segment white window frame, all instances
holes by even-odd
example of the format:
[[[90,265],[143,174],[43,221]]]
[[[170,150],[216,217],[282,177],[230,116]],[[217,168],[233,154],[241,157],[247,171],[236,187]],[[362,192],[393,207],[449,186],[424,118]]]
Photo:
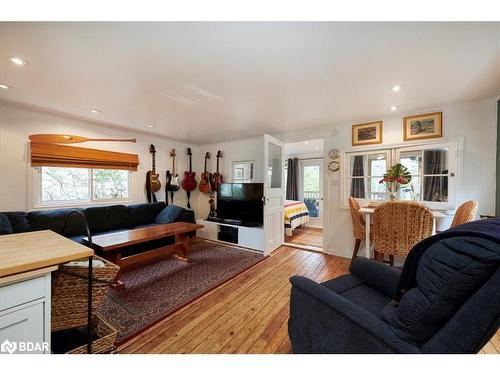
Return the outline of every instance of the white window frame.
[[[374,150],[366,150],[362,152],[350,152],[346,153],[345,162],[346,178],[345,180],[347,184],[345,191],[348,194],[350,194],[350,183],[352,178],[362,178],[369,181],[374,177],[384,177],[382,176],[373,176],[370,174],[364,175],[363,177],[359,176],[352,176],[352,172],[350,169],[350,158],[358,156],[365,156],[375,154],[379,155],[384,153],[389,167],[391,165],[392,157],[391,148],[384,147],[386,148],[372,149]],[[365,196],[369,195],[368,189],[368,185],[369,184],[365,183]],[[370,198],[357,198],[363,200],[370,201]],[[370,173],[367,165],[363,167]],[[347,197],[345,201],[347,205]]]
[[[392,167],[399,159],[400,152],[409,151],[449,147],[448,174],[448,202],[440,202],[418,201],[431,209],[446,211],[450,212],[454,210],[456,206],[456,198],[460,193],[463,164],[463,151],[464,137],[447,138],[412,143],[407,142],[395,144],[381,145],[373,147],[368,146],[364,147],[346,149],[341,152],[342,158],[341,183],[340,196],[343,208],[348,208],[348,199],[350,192],[349,188],[350,184],[350,157],[375,153],[381,153],[385,151],[389,151],[388,165]],[[367,203],[371,199],[358,199]]]
[[[31,198],[31,209],[65,208],[72,207],[82,207],[107,205],[115,203],[117,204],[132,203],[136,201],[137,193],[137,172],[128,171],[128,187],[129,195],[127,198],[113,199],[93,199],[93,175],[92,170],[97,168],[83,168],[90,171],[89,176],[89,195],[90,199],[86,200],[70,200],[58,201],[44,202],[41,200],[42,190],[42,178],[41,167],[29,167],[32,171],[30,184],[32,193]]]

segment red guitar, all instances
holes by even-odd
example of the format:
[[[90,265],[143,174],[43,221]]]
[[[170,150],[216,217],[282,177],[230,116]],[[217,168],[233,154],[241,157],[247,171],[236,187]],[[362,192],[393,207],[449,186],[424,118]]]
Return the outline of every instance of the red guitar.
[[[181,184],[182,188],[186,191],[188,200],[187,205],[188,208],[191,208],[190,203],[190,192],[194,190],[197,186],[197,182],[195,178],[195,172],[192,171],[192,153],[190,148],[187,149],[187,154],[189,158],[189,171],[185,171],[184,174],[184,178]]]
[[[210,192],[211,186],[210,181],[212,174],[208,172],[207,171],[207,160],[210,159],[210,154],[208,151],[205,156],[205,163],[204,172],[202,173],[200,182],[199,187],[200,192],[207,194]]]
[[[222,158],[222,152],[219,150],[216,155],[217,159],[217,168],[216,173],[213,173],[210,178],[210,183],[212,191],[217,191],[218,187],[223,183],[223,178],[222,174],[219,173],[219,158]]]

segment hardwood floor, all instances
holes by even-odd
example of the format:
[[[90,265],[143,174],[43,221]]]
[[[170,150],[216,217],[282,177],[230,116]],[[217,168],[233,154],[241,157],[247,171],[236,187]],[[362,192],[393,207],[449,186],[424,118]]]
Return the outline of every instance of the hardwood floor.
[[[319,228],[314,228],[310,227],[300,228],[293,229],[293,236],[285,236],[285,242],[299,245],[303,245],[310,246],[318,248],[323,248],[323,229]]]
[[[117,349],[122,353],[290,353],[291,349],[287,331],[288,309],[290,286],[288,278],[293,275],[300,274],[318,281],[328,280],[347,272],[349,259],[332,256],[283,246],[267,259],[214,290],[188,305]],[[500,352],[500,338],[498,334],[483,348],[482,353]]]

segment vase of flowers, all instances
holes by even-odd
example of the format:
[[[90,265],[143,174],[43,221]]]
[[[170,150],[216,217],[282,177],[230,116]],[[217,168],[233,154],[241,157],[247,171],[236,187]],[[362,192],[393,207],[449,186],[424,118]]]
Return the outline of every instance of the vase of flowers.
[[[411,174],[408,169],[404,166],[399,163],[391,167],[384,175],[383,179],[378,182],[385,185],[389,194],[389,199],[392,201],[397,199],[397,195],[400,187],[407,184],[411,181]]]

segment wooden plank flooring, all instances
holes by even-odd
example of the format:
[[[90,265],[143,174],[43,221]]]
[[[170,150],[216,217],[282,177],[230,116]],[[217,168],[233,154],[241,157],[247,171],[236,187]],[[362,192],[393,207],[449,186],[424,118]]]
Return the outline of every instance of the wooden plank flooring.
[[[319,228],[306,227],[304,228],[300,227],[293,230],[293,236],[285,236],[285,242],[300,245],[304,245],[311,246],[319,248],[323,248],[323,229]]]
[[[293,275],[303,275],[318,281],[328,280],[347,272],[349,259],[282,246],[267,259],[183,308],[123,345],[119,349],[119,353],[290,353],[291,349],[287,331],[288,309],[290,286],[288,279]],[[483,349],[484,353],[500,352],[500,337],[498,333]]]

